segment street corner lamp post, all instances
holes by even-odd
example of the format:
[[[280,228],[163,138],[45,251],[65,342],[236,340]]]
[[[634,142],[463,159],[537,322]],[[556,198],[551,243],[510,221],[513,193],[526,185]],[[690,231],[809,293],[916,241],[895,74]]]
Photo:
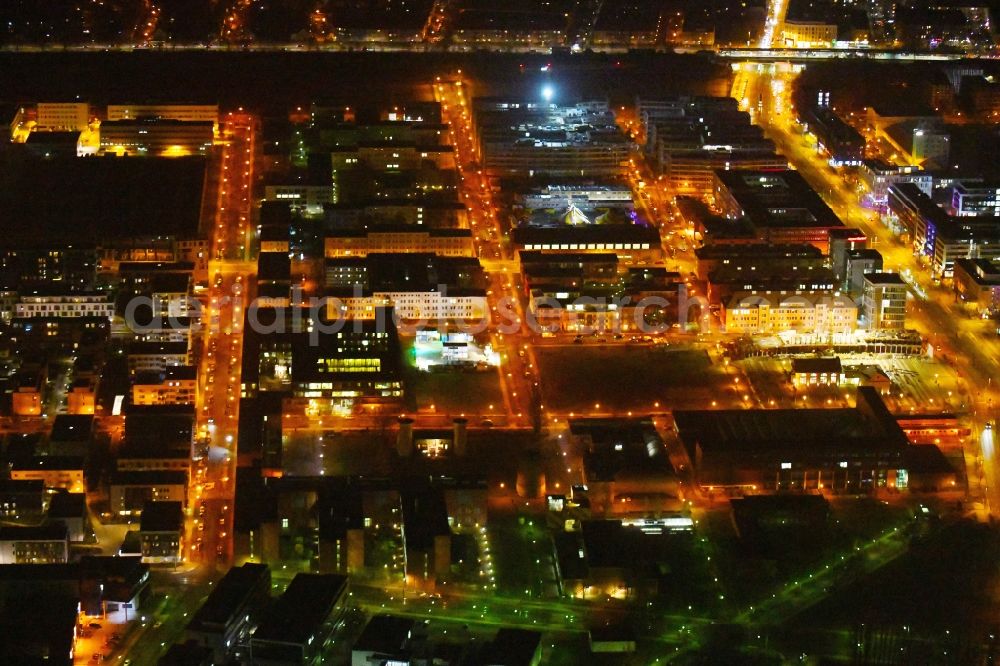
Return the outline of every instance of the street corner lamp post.
[[[543,98],[546,103],[551,103],[555,93],[553,86],[547,84],[542,88],[541,93]]]

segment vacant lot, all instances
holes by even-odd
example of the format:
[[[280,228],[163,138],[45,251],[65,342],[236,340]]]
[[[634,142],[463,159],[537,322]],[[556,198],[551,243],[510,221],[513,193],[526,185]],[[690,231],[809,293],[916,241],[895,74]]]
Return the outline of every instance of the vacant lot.
[[[714,366],[705,350],[658,346],[641,347],[575,345],[570,347],[540,347],[535,351],[539,362],[544,403],[549,410],[645,411],[660,408],[703,408],[718,399],[720,406],[732,400],[732,393],[723,388],[727,378],[723,370]]]

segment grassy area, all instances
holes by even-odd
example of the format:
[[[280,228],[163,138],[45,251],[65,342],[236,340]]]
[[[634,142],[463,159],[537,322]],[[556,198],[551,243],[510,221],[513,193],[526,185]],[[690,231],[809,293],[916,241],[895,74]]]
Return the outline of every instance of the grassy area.
[[[707,512],[701,524],[716,556],[720,579],[728,598],[739,608],[766,599],[789,583],[824,571],[828,565],[838,564],[842,555],[852,555],[857,547],[870,541],[896,526],[907,526],[911,521],[912,509],[904,503],[887,504],[870,498],[843,498],[830,502],[830,518],[822,529],[803,529],[790,520],[789,525],[773,524],[753,542],[737,537],[730,518],[730,511],[727,505]]]
[[[438,413],[461,413],[478,414],[504,411],[504,403],[497,372],[492,370],[481,372],[440,372],[436,373],[413,371],[411,385],[411,409],[429,409],[432,404]]]
[[[828,598],[796,618],[793,629],[820,628],[852,634],[862,625],[886,635],[910,656],[897,663],[990,663],[977,658],[944,659],[943,655],[956,655],[959,644],[979,650],[988,634],[994,632],[998,607],[995,591],[998,581],[997,561],[1000,556],[1000,532],[993,526],[963,521],[938,526],[929,533],[914,537],[907,553],[880,569],[833,590]],[[918,650],[929,654],[917,657]]]
[[[714,367],[706,351],[671,347],[635,347],[575,345],[571,347],[541,347],[536,350],[540,371],[544,403],[548,408],[558,410],[593,410],[598,403],[601,411],[616,410],[650,410],[657,401],[662,408],[702,407],[724,394],[725,375],[721,368]]]
[[[555,582],[552,567],[550,536],[537,518],[519,516],[492,521],[489,528],[496,569],[497,592],[504,595],[538,597],[554,592]]]

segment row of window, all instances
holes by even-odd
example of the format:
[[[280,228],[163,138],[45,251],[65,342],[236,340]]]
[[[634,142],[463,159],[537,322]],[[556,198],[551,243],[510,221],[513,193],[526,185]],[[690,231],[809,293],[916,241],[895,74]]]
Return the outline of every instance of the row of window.
[[[576,243],[564,243],[560,244],[554,243],[532,244],[524,244],[524,250],[650,250],[652,246],[648,243],[592,243],[588,244]]]

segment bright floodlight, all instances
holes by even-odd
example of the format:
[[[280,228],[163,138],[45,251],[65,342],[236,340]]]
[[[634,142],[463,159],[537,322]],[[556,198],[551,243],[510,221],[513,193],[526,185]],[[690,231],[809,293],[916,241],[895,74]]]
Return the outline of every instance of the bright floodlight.
[[[551,102],[554,95],[554,90],[552,86],[547,85],[542,88],[542,96],[546,102]]]

